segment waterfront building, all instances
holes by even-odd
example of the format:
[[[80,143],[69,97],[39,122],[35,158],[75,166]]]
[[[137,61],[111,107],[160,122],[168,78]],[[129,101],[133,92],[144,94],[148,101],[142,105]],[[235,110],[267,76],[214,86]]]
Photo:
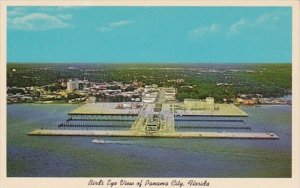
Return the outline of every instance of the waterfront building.
[[[152,114],[148,116],[146,122],[146,131],[155,131],[153,132],[159,131],[160,127],[160,122],[162,118],[162,115]]]
[[[97,98],[93,96],[92,96],[88,98],[88,102],[90,103],[94,103],[97,102]]]
[[[204,100],[192,99],[185,99],[184,102],[185,108],[188,110],[213,110],[215,109],[214,98],[212,97],[208,97]]]
[[[69,91],[78,90],[79,88],[79,83],[78,79],[70,79],[67,83],[67,90]]]

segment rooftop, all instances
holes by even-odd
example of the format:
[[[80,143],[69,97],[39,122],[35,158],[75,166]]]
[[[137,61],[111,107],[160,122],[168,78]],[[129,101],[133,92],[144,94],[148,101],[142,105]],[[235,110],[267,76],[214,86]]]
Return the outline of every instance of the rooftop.
[[[140,112],[141,108],[136,107],[137,105],[137,103],[127,103],[123,102],[125,103],[91,103],[85,104],[77,108],[69,113],[69,115],[82,114],[82,115],[86,114],[105,115],[103,114],[117,115],[136,114],[136,115]],[[119,108],[120,105],[124,106],[124,108]]]
[[[175,109],[174,114],[177,115],[204,115],[223,116],[248,116],[248,114],[246,113],[238,107],[232,104],[215,104],[216,110],[191,110],[179,109]],[[164,105],[163,103],[163,109],[170,109],[171,111],[171,104],[169,104],[165,103]]]

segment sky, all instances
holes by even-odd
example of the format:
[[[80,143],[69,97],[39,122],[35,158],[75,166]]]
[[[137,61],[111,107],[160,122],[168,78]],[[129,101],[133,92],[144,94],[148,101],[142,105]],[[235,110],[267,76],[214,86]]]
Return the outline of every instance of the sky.
[[[7,24],[7,62],[58,63],[99,63],[220,63],[291,63],[292,47],[291,8],[287,7],[8,7]]]

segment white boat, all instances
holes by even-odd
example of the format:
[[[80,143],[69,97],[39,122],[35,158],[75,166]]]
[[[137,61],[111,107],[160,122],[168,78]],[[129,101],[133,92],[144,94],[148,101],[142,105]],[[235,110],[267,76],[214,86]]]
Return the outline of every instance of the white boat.
[[[90,142],[100,144],[104,144],[106,142],[104,140],[100,139],[94,139]]]
[[[125,141],[107,141],[100,139],[94,139],[90,142],[98,144],[128,144],[131,142]]]

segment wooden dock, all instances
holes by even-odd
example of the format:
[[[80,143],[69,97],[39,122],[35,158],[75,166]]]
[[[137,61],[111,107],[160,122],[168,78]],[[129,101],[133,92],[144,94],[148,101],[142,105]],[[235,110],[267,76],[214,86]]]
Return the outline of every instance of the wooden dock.
[[[38,129],[29,133],[28,135],[33,136],[90,136],[113,137],[147,137],[182,138],[221,138],[234,139],[232,138],[239,139],[280,139],[277,135],[273,133],[252,133],[230,132],[174,132],[163,132],[151,133],[132,131],[115,131],[93,130],[76,130],[46,129]]]

